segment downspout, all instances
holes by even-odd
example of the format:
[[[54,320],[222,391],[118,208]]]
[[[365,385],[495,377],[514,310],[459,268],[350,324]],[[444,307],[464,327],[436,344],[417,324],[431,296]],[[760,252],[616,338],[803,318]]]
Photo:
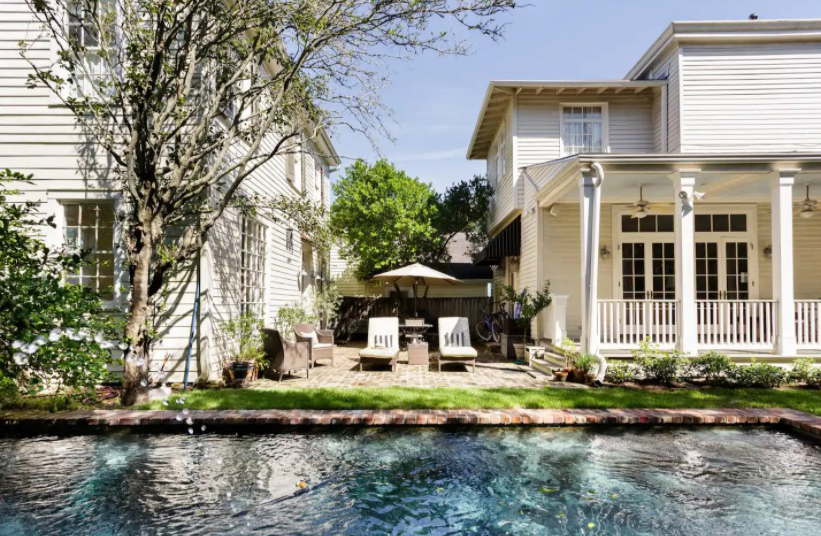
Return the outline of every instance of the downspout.
[[[587,268],[590,274],[598,274],[599,236],[601,213],[601,188],[605,175],[602,165],[596,161],[590,165],[594,173],[593,194],[593,207],[590,224],[591,232],[593,237],[588,258],[589,263]],[[588,286],[585,290],[586,310],[588,327],[587,334],[588,338],[587,347],[589,348],[592,341],[592,330],[596,329],[595,337],[599,336],[597,329],[597,304],[592,301],[593,294],[592,283],[593,277],[588,277]],[[598,367],[596,375],[596,383],[604,380],[607,364],[606,360],[596,346],[595,354],[598,360]]]
[[[191,328],[187,355],[185,367],[183,386],[183,392],[187,391],[192,351],[195,343],[195,337],[198,332],[199,307],[200,301],[201,277],[201,263],[200,252],[198,249],[196,260],[196,286],[194,306],[192,311]],[[196,343],[199,348],[199,337],[196,337]],[[200,356],[198,347],[198,357]]]

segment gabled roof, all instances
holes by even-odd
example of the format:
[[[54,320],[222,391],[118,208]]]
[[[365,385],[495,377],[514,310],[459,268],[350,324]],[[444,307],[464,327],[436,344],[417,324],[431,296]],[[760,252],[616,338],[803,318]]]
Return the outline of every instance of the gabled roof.
[[[786,41],[821,40],[821,19],[776,19],[770,20],[693,21],[673,21],[654,42],[625,76],[626,80],[640,78],[648,66],[661,54],[676,43],[737,42]]]
[[[530,95],[549,94],[566,96],[570,99],[576,95],[611,95],[626,92],[639,93],[645,90],[666,85],[666,80],[575,80],[565,81],[553,80],[549,81],[527,80],[494,80],[489,83],[467,152],[467,159],[485,159],[499,125],[514,95]]]

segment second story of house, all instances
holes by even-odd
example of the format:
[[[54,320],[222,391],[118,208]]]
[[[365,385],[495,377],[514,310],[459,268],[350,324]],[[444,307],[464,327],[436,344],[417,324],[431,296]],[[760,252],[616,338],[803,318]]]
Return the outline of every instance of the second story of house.
[[[487,161],[487,174],[495,190],[490,232],[496,233],[520,213],[525,193],[523,167],[580,154],[615,153],[638,154],[754,154],[821,153],[821,20],[776,20],[672,22],[622,79],[559,81],[509,80],[489,82],[466,157]]]

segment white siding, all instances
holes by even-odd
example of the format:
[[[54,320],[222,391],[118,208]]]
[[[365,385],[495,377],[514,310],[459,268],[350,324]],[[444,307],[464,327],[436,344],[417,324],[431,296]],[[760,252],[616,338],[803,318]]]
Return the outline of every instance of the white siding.
[[[19,55],[19,40],[25,40],[31,47],[31,56],[45,67],[50,61],[51,49],[47,40],[39,38],[40,32],[24,0],[0,0],[0,166],[34,176],[33,183],[20,185],[24,192],[23,199],[48,201],[44,209],[53,212],[60,209],[59,201],[81,198],[117,197],[116,185],[109,178],[110,161],[104,150],[88,141],[75,124],[74,117],[65,107],[55,105],[56,99],[44,89],[28,89],[25,84],[31,68]],[[241,242],[237,216],[229,213],[212,231],[202,257],[200,356],[193,354],[191,378],[218,375],[221,344],[217,339],[218,325],[238,310],[238,255]],[[182,381],[195,294],[195,271],[190,264],[172,275],[167,308],[161,317],[158,340],[154,348],[151,369],[170,381]],[[268,221],[267,235],[268,277],[266,322],[270,323],[280,305],[300,299],[297,276],[301,264],[300,238],[296,232],[294,252],[285,251],[285,229]],[[284,181],[284,159],[280,158],[262,167],[246,184],[247,189],[265,196],[281,193],[300,195],[299,191]],[[314,166],[305,164],[307,196],[318,201],[321,197],[314,184]],[[326,207],[330,198],[330,181],[326,172],[322,186]]]
[[[492,200],[491,213],[491,231],[498,231],[501,224],[509,220],[517,208],[517,202],[515,185],[513,179],[513,145],[512,136],[513,114],[513,106],[511,105],[506,110],[503,123],[504,131],[502,135],[505,140],[505,165],[504,174],[496,179],[496,186]],[[487,160],[488,174],[496,174],[495,161],[497,143],[492,143]]]
[[[651,153],[655,150],[654,143],[652,104],[653,99],[650,90],[637,95],[623,94],[606,96],[602,95],[518,95],[518,166],[523,167],[545,162],[561,157],[560,146],[560,104],[565,103],[590,102],[607,102],[609,115],[609,142],[611,153]]]
[[[815,42],[686,46],[682,48],[682,152],[816,152],[821,150],[821,43]]]

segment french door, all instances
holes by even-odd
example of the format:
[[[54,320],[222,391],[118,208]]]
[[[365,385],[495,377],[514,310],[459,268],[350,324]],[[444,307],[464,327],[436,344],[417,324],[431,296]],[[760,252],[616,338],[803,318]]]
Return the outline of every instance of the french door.
[[[696,299],[701,300],[750,300],[750,266],[749,247],[747,242],[729,238],[717,238],[713,240],[696,242]]]
[[[622,243],[622,278],[621,283],[623,299],[632,300],[675,300],[675,249],[673,241],[651,240]]]

